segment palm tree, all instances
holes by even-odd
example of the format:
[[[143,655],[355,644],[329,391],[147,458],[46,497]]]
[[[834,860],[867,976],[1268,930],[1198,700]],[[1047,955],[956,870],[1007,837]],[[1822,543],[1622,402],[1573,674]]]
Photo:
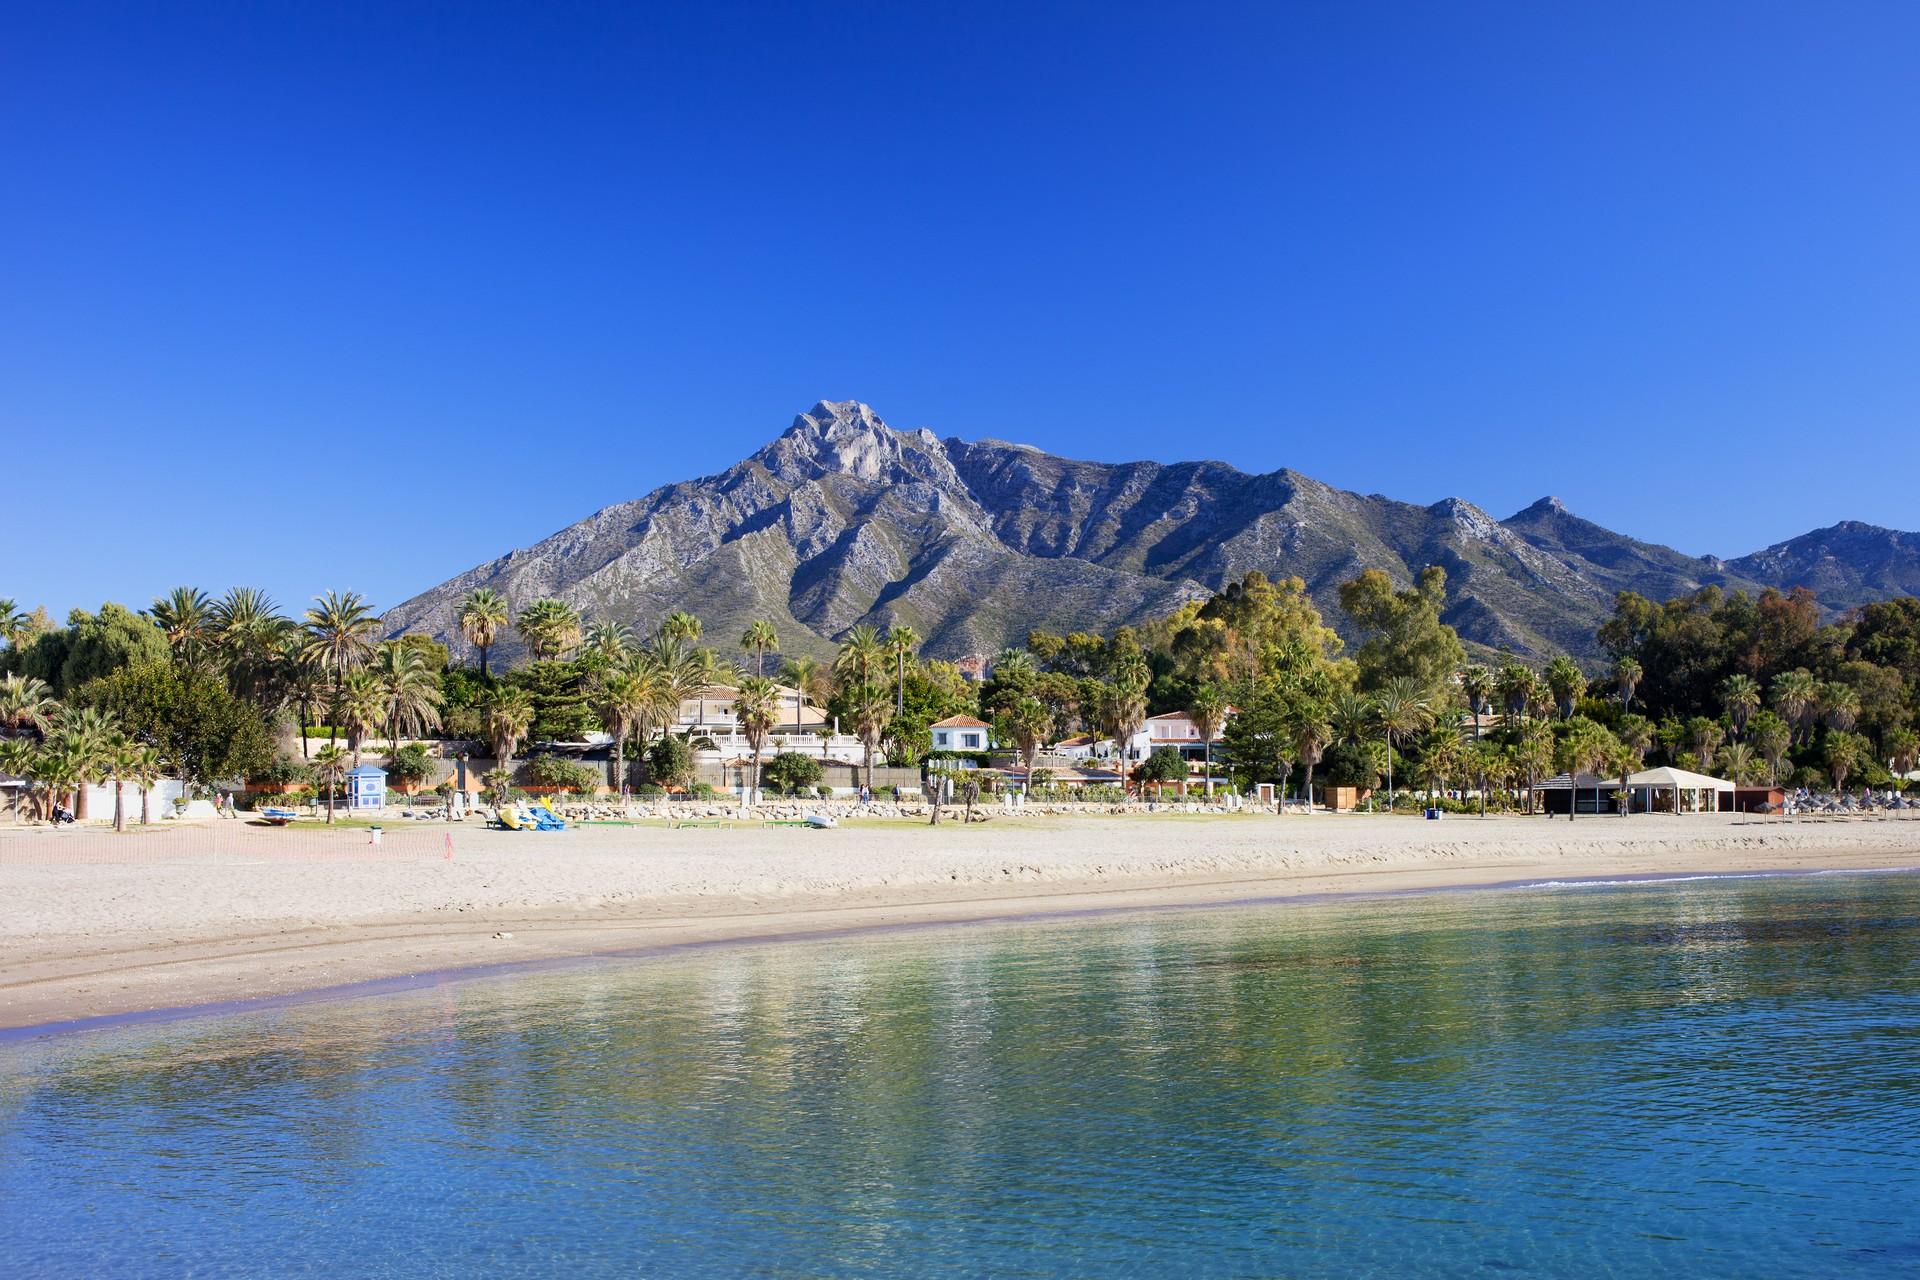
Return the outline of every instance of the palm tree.
[[[259,705],[267,701],[265,693],[279,666],[281,642],[292,627],[291,621],[281,615],[275,602],[261,590],[248,587],[234,587],[212,607],[211,637],[227,672],[229,684],[237,694]]]
[[[124,785],[136,766],[136,756],[139,746],[123,732],[116,731],[110,739],[102,769],[114,787],[114,804],[113,827],[117,833],[124,833],[125,826]]]
[[[0,737],[0,773],[23,779],[30,779],[38,773],[38,758],[41,748],[37,741],[22,737]],[[28,787],[11,788],[12,795],[11,819],[18,822],[22,801],[26,798]]]
[[[1623,713],[1630,712],[1632,702],[1638,686],[1645,675],[1641,663],[1631,656],[1624,656],[1616,660],[1612,668],[1612,679],[1621,699]]]
[[[1846,732],[1854,728],[1860,708],[1860,700],[1856,691],[1849,686],[1837,683],[1828,683],[1820,687],[1819,704],[1823,718],[1830,729]]]
[[[534,718],[534,709],[531,697],[524,688],[505,687],[493,691],[482,703],[487,730],[501,767],[508,767],[516,750],[531,726]]]
[[[1736,673],[1730,676],[1723,682],[1721,692],[1723,705],[1731,721],[1736,737],[1743,736],[1750,716],[1761,705],[1761,691],[1758,682],[1748,675]]]
[[[1599,725],[1584,719],[1569,725],[1554,743],[1553,756],[1555,765],[1569,776],[1569,821],[1573,820],[1577,813],[1579,774],[1598,768],[1618,745]]]
[[[1474,735],[1476,743],[1481,739],[1481,716],[1495,690],[1494,676],[1485,665],[1473,664],[1463,669],[1460,679],[1460,687],[1474,722]]]
[[[88,817],[88,791],[91,783],[101,778],[112,759],[119,739],[123,736],[121,728],[109,714],[97,708],[69,708],[61,711],[53,723],[52,737],[57,740],[56,749],[68,767],[62,780],[73,788],[75,795],[74,815],[82,821]]]
[[[1503,715],[1511,723],[1525,716],[1528,710],[1536,677],[1530,669],[1518,664],[1509,664],[1500,668],[1495,677],[1495,687]]]
[[[4,643],[10,648],[18,648],[27,632],[29,624],[28,615],[19,610],[16,602],[10,598],[0,598],[0,643]]]
[[[333,693],[333,710],[337,711],[345,676],[363,665],[372,651],[372,636],[377,626],[377,620],[362,597],[356,593],[329,592],[316,598],[316,604],[305,613],[305,635],[300,655],[320,670],[330,680]],[[331,725],[330,746],[337,740],[337,723]],[[338,721],[338,715],[330,715],[330,721]]]
[[[1920,736],[1909,728],[1901,727],[1887,731],[1884,744],[1889,757],[1891,769],[1897,779],[1902,779],[1915,768],[1916,758],[1920,758]]]
[[[867,790],[871,795],[873,780],[873,757],[883,738],[886,726],[891,717],[892,702],[882,684],[871,682],[862,682],[852,686],[848,693],[850,708],[855,730],[861,741],[863,749],[863,761]]]
[[[1777,675],[1770,688],[1775,707],[1791,727],[1790,747],[1809,732],[1809,722],[1819,698],[1819,683],[1805,668]]]
[[[778,719],[778,693],[774,683],[761,676],[755,675],[741,679],[733,703],[734,719],[751,747],[753,754],[752,785],[747,803],[757,806],[760,796],[761,762],[765,743]]]
[[[1018,699],[1000,715],[998,730],[1006,739],[1014,743],[1020,753],[1023,765],[1030,779],[1039,750],[1052,728],[1051,717],[1045,705],[1036,698],[1028,696]]]
[[[1321,759],[1325,748],[1332,740],[1334,731],[1317,706],[1310,705],[1301,711],[1293,726],[1294,750],[1305,768],[1304,785],[1304,796],[1307,814],[1312,815],[1313,799],[1313,776],[1315,767]]]
[[[335,744],[330,743],[314,752],[312,764],[317,780],[325,784],[327,797],[327,823],[332,824],[334,820],[336,792],[337,786],[345,777],[349,767],[347,752]]]
[[[279,666],[286,685],[286,696],[295,709],[299,727],[303,760],[308,756],[307,730],[312,723],[314,706],[326,693],[326,677],[323,668],[309,656],[305,648],[305,632],[296,631],[283,640]]]
[[[910,626],[903,624],[894,624],[886,634],[884,642],[887,651],[895,658],[897,686],[896,715],[904,715],[904,682],[908,663],[916,659],[919,647],[923,642],[919,634]]]
[[[1704,716],[1694,716],[1687,721],[1686,728],[1696,757],[1702,770],[1708,768],[1715,752],[1724,738],[1724,730],[1718,722]]]
[[[1722,774],[1737,785],[1745,785],[1751,782],[1757,766],[1752,747],[1744,742],[1736,742],[1721,748],[1718,759],[1718,766]]]
[[[1545,672],[1545,677],[1555,703],[1563,720],[1572,717],[1574,708],[1586,687],[1586,679],[1578,664],[1566,655],[1558,655],[1549,662]]]
[[[390,746],[397,747],[403,735],[418,735],[438,727],[441,722],[439,709],[443,699],[440,679],[418,647],[402,642],[388,642],[375,651],[371,672],[383,695]]]
[[[664,618],[659,627],[659,634],[663,637],[676,638],[690,645],[698,641],[702,633],[702,625],[698,617],[686,611],[674,611]]]
[[[153,745],[135,742],[124,766],[128,777],[134,781],[139,790],[141,803],[140,822],[142,826],[149,825],[151,789],[159,779],[164,769],[164,760],[159,749]]]
[[[1374,696],[1376,726],[1384,733],[1387,747],[1387,779],[1389,790],[1389,813],[1393,809],[1396,800],[1393,776],[1393,754],[1396,737],[1401,734],[1418,731],[1430,723],[1432,714],[1430,705],[1418,684],[1408,677],[1394,677]]]
[[[1372,731],[1376,717],[1376,708],[1373,700],[1354,690],[1343,690],[1335,695],[1330,708],[1329,719],[1331,726],[1342,742],[1358,743]]]
[[[510,610],[506,599],[491,588],[479,587],[469,592],[459,606],[457,616],[462,635],[478,649],[482,674],[488,676],[488,656],[500,633],[509,624]]]
[[[656,707],[658,683],[643,662],[616,668],[604,674],[595,686],[596,700],[603,720],[614,739],[616,791],[624,797],[627,779],[624,756],[624,742],[636,727],[646,722]]]
[[[519,616],[517,626],[534,661],[562,658],[579,644],[582,636],[582,622],[578,611],[564,601],[553,597],[533,601]]]
[[[870,625],[863,624],[853,628],[842,642],[834,662],[835,675],[847,683],[864,684],[872,682],[874,669],[884,663],[888,655],[885,644],[878,631]]]
[[[375,675],[365,669],[350,673],[341,687],[337,720],[346,731],[354,767],[359,768],[364,739],[380,725],[385,715],[386,705],[384,690]]]
[[[0,731],[12,737],[26,733],[44,734],[59,707],[47,683],[35,677],[9,673],[0,677]]]
[[[698,700],[697,724],[705,725],[705,702],[709,689],[734,679],[735,673],[731,665],[722,661],[712,648],[697,647],[688,654],[681,667],[683,677]]]
[[[756,660],[755,675],[764,676],[764,663],[767,652],[779,648],[779,636],[774,626],[769,620],[753,620],[741,635],[740,646],[743,650],[754,652]]]
[[[1760,712],[1751,721],[1751,743],[1768,766],[1768,783],[1770,787],[1778,785],[1779,769],[1791,745],[1792,732],[1786,721],[1780,716],[1770,712]]]
[[[1118,666],[1103,693],[1102,715],[1104,726],[1114,739],[1120,790],[1124,797],[1128,780],[1127,748],[1144,721],[1146,710],[1146,691],[1151,677],[1145,662],[1137,655],[1133,655]]]
[[[1210,682],[1201,686],[1195,693],[1189,708],[1189,716],[1203,741],[1205,779],[1204,794],[1210,798],[1212,785],[1211,768],[1213,740],[1223,724],[1228,710],[1228,701],[1219,686]],[[1312,802],[1309,795],[1309,810]]]
[[[147,611],[148,615],[164,635],[176,661],[184,666],[195,666],[214,621],[212,601],[205,592],[197,588],[182,586],[174,589],[166,596],[156,600]]]
[[[794,723],[797,728],[803,723],[802,713],[804,701],[811,701],[818,705],[824,705],[830,693],[831,673],[818,659],[807,654],[785,660],[780,669],[780,679],[794,690]]]
[[[1461,766],[1464,743],[1458,725],[1450,723],[1439,723],[1428,729],[1422,739],[1420,765],[1422,780],[1427,787],[1430,801],[1437,793],[1444,794],[1448,789],[1448,783]]]
[[[634,638],[631,629],[624,624],[608,620],[599,620],[586,627],[582,643],[586,651],[598,659],[605,666],[610,666],[619,662],[633,646]]]
[[[1516,776],[1524,775],[1527,788],[1527,814],[1533,814],[1533,799],[1539,775],[1553,763],[1554,738],[1550,726],[1536,720],[1528,720],[1521,726],[1519,742],[1513,747]]]
[[[1829,733],[1826,745],[1826,757],[1836,792],[1844,791],[1846,780],[1861,757],[1862,740],[1856,735],[1843,730]]]

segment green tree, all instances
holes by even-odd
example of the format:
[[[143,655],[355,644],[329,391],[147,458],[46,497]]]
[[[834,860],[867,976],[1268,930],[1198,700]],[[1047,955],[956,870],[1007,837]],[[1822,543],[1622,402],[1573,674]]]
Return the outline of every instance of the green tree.
[[[1188,775],[1188,769],[1185,759],[1178,750],[1170,747],[1161,747],[1152,751],[1136,772],[1137,779],[1144,785],[1155,785],[1163,794],[1167,784],[1184,782]]]
[[[488,654],[509,624],[510,612],[506,599],[490,588],[479,587],[472,590],[459,604],[457,615],[459,625],[464,638],[477,649],[483,676],[488,674]]]
[[[1442,621],[1439,614],[1445,603],[1446,572],[1436,565],[1423,570],[1415,586],[1397,591],[1386,574],[1373,568],[1339,587],[1339,601],[1353,626],[1365,639],[1355,654],[1359,686],[1363,691],[1377,691],[1396,679],[1410,681],[1424,699],[1447,682],[1464,661],[1464,650],[1453,629]]]
[[[1020,699],[1000,712],[995,720],[995,733],[1001,742],[1013,744],[1019,752],[1024,768],[1030,773],[1034,766],[1039,750],[1052,728],[1051,718],[1045,706],[1036,698],[1029,696]]]
[[[895,623],[887,632],[884,642],[886,650],[894,659],[896,668],[897,693],[895,715],[903,715],[905,711],[906,681],[908,665],[917,659],[918,651],[923,641],[918,632],[909,625]]]
[[[778,648],[780,640],[774,625],[769,621],[762,619],[751,622],[742,635],[740,643],[742,649],[755,654],[755,674],[765,676],[765,654]]]
[[[1577,663],[1565,655],[1557,655],[1548,663],[1544,675],[1562,720],[1571,718],[1575,706],[1585,690],[1587,681]]]
[[[1861,762],[1871,759],[1871,747],[1863,737],[1843,730],[1834,730],[1827,735],[1825,752],[1827,765],[1836,792],[1844,791],[1847,779]]]
[[[358,593],[329,592],[317,598],[314,606],[307,611],[301,656],[320,670],[331,685],[333,710],[337,712],[346,675],[364,665],[371,653],[378,620]],[[328,717],[337,729],[339,715]],[[337,737],[337,731],[329,737],[330,746]]]
[[[746,802],[751,805],[758,805],[760,797],[762,755],[768,738],[778,721],[778,691],[773,682],[756,674],[743,679],[737,688],[733,703],[735,721],[753,752],[753,779]]]
[[[198,665],[208,646],[214,623],[212,601],[205,592],[197,588],[183,586],[156,600],[147,612],[153,624],[162,633],[175,661],[186,666]]]
[[[1209,682],[1197,688],[1190,704],[1188,713],[1203,743],[1205,796],[1211,797],[1213,781],[1213,744],[1228,717],[1229,707],[1228,699],[1219,685]]]
[[[776,792],[791,795],[805,794],[817,785],[822,775],[821,764],[811,756],[796,752],[780,752],[764,767],[764,779]]]
[[[317,780],[324,785],[326,794],[327,824],[334,823],[337,790],[351,766],[347,751],[333,742],[313,753],[312,764]]]
[[[1387,784],[1389,792],[1389,812],[1393,809],[1395,802],[1393,775],[1394,748],[1397,736],[1422,730],[1432,721],[1432,709],[1424,694],[1422,686],[1413,678],[1402,676],[1386,681],[1374,698],[1375,721],[1385,737],[1387,752]]]
[[[534,720],[533,700],[526,690],[518,687],[503,687],[492,692],[482,705],[487,733],[501,767],[509,769],[514,754]]]
[[[1751,677],[1741,672],[1726,677],[1721,686],[1722,704],[1731,723],[1736,737],[1743,736],[1750,718],[1762,703],[1760,685]]]
[[[177,667],[165,660],[128,667],[90,682],[75,692],[75,703],[106,711],[135,741],[154,746],[187,783],[204,789],[222,780],[239,780],[252,776],[273,761],[272,738],[258,708],[231,693],[222,679],[198,669]]]
[[[564,601],[554,598],[543,598],[528,605],[519,616],[516,625],[533,661],[537,662],[564,657],[581,643],[582,635],[582,620],[578,611]]]

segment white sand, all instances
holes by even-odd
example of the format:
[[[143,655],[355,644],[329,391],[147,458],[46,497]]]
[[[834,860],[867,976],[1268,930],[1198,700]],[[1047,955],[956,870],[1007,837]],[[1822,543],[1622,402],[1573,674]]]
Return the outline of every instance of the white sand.
[[[1133,906],[1572,877],[1920,865],[1920,820],[1799,822],[1724,817],[1446,818],[1171,815],[997,820],[971,826],[869,825],[828,832],[740,825],[730,830],[601,827],[541,835],[456,828],[454,859],[438,857],[443,828],[395,830],[373,862],[365,831],[279,831],[237,823],[116,838],[92,833],[0,831],[0,1027],[276,993],[444,968],[711,939],[765,937],[928,920],[965,920],[1095,906]],[[86,861],[104,847],[130,863]]]

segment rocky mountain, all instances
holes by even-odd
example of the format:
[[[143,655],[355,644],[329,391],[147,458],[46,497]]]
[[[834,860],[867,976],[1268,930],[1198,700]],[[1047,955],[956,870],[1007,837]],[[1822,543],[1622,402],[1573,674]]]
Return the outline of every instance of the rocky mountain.
[[[1891,595],[1920,595],[1920,534],[1897,531],[1853,521],[1847,521],[1783,542],[1728,563],[1732,571],[1761,581],[1803,585],[1814,591],[1824,605],[1834,608],[1850,608]]]
[[[1303,577],[1330,620],[1338,624],[1337,584],[1372,566],[1404,582],[1430,563],[1449,572],[1448,619],[1472,645],[1526,654],[1590,651],[1593,630],[1623,588],[1663,599],[1712,582],[1733,588],[1832,582],[1838,604],[1920,587],[1915,536],[1845,524],[1728,564],[1632,540],[1574,516],[1549,497],[1503,521],[1460,498],[1422,506],[1336,489],[1289,470],[1253,476],[1220,462],[1110,464],[1066,459],[992,438],[973,442],[889,428],[864,403],[821,401],[766,447],[720,474],[678,483],[601,511],[535,545],[479,566],[398,606],[383,619],[390,633],[414,629],[457,641],[456,604],[474,586],[492,586],[518,607],[547,594],[562,597],[593,616],[625,619],[644,631],[677,607],[696,612],[714,635],[732,641],[752,618],[772,619],[788,651],[821,650],[858,623],[913,625],[936,657],[982,654],[1021,640],[1030,629],[1103,630],[1156,617],[1251,570]]]

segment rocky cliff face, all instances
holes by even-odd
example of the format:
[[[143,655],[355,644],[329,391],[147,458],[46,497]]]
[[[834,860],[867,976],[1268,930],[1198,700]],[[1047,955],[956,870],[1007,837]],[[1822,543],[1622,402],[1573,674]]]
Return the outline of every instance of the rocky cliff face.
[[[1472,643],[1528,655],[1590,648],[1593,629],[1623,588],[1661,599],[1705,585],[1792,584],[1807,555],[1786,551],[1805,539],[1726,565],[1615,535],[1546,499],[1502,522],[1460,498],[1424,507],[1338,490],[1291,471],[1251,476],[1219,462],[1109,464],[1071,460],[995,440],[941,440],[929,431],[895,432],[864,403],[822,401],[756,454],[720,474],[669,486],[597,513],[535,545],[475,568],[398,606],[384,618],[389,631],[420,630],[457,642],[456,604],[473,586],[490,585],[518,607],[547,594],[646,630],[677,607],[698,613],[714,635],[731,641],[753,617],[773,620],[788,651],[819,650],[857,624],[911,623],[937,657],[989,653],[1034,630],[1104,630],[1158,616],[1253,569],[1304,578],[1329,619],[1337,623],[1336,586],[1366,567],[1379,567],[1405,582],[1427,563],[1449,571],[1449,620]],[[1846,581],[1851,594],[1895,591],[1915,562],[1916,537],[1875,531],[1825,555],[1841,564],[1856,545],[1883,548]]]

